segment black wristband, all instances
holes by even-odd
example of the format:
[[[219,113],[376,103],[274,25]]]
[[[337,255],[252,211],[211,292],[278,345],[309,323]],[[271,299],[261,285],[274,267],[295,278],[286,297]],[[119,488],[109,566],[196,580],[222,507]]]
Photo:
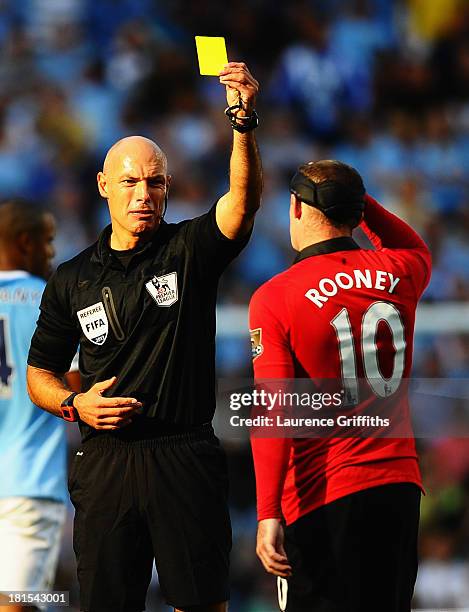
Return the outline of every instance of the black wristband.
[[[238,117],[234,111],[243,108],[241,104],[237,104],[227,107],[224,111],[230,122],[232,129],[233,129],[241,133],[245,133],[254,129],[258,127],[259,123],[259,118],[257,113],[254,108],[250,116],[242,116]]]
[[[65,398],[61,404],[62,407],[74,407],[74,405],[73,403],[75,398],[78,394],[78,392],[73,392],[66,398]]]

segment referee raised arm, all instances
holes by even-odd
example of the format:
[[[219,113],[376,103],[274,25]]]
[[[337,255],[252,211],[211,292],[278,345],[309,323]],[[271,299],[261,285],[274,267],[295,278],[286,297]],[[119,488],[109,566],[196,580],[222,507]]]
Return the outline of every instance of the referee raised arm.
[[[229,190],[205,215],[173,225],[163,221],[171,181],[164,152],[152,141],[135,135],[116,142],[107,154],[102,171],[97,176],[99,192],[108,202],[112,224],[104,229],[95,244],[59,267],[46,286],[28,360],[28,385],[31,399],[45,410],[79,424],[83,439],[70,470],[69,489],[75,509],[74,539],[82,612],[139,612],[143,610],[155,558],[164,599],[178,610],[221,611],[226,609],[231,531],[227,506],[225,457],[211,426],[215,405],[215,309],[219,276],[248,242],[261,195],[261,166],[253,130],[258,125],[254,107],[258,86],[245,64],[232,62],[220,74],[220,82],[225,85],[233,134]],[[71,394],[62,381],[79,344],[83,393]]]

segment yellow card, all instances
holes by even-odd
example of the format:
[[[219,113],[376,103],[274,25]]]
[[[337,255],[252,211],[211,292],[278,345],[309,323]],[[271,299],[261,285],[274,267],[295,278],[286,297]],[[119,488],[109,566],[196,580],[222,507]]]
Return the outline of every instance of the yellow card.
[[[202,75],[207,75],[218,76],[218,74],[228,62],[225,41],[224,37],[195,36],[200,73]]]

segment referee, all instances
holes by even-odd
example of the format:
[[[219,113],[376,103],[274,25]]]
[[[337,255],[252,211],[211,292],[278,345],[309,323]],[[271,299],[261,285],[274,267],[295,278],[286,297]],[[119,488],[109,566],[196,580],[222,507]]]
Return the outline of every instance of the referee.
[[[233,129],[229,191],[204,215],[175,225],[163,222],[170,182],[165,154],[154,142],[139,136],[126,137],[112,146],[97,177],[100,195],[108,200],[111,224],[103,230],[96,243],[59,267],[47,284],[41,304],[41,312],[28,357],[28,386],[32,401],[56,416],[79,423],[83,441],[71,467],[68,486],[75,509],[74,546],[77,560],[81,610],[87,612],[139,612],[145,609],[145,598],[155,560],[163,593],[168,604],[181,611],[216,612],[227,610],[231,530],[227,504],[227,480],[225,456],[210,426],[215,407],[215,306],[219,276],[247,243],[260,202],[261,166],[253,130],[258,122],[254,105],[259,86],[244,63],[230,62],[218,76],[226,88],[228,107],[226,112]],[[79,345],[83,393],[71,394],[62,380]]]

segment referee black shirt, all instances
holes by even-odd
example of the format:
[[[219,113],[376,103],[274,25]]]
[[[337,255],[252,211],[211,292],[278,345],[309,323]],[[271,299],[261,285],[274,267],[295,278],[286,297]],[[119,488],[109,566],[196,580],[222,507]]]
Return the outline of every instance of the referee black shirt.
[[[109,395],[136,398],[144,404],[144,414],[135,418],[130,426],[110,432],[99,431],[80,421],[83,441],[97,435],[111,435],[122,438],[137,439],[154,436],[162,432],[183,431],[212,420],[215,408],[215,317],[217,286],[220,275],[248,242],[249,235],[237,240],[227,239],[217,227],[214,205],[208,213],[194,219],[176,224],[162,223],[151,241],[133,250],[117,253],[110,248],[111,225],[104,229],[96,243],[69,261],[59,266],[44,290],[37,327],[31,342],[28,365],[58,373],[67,372],[78,345],[82,390],[86,391],[97,382],[117,376],[117,382]]]

